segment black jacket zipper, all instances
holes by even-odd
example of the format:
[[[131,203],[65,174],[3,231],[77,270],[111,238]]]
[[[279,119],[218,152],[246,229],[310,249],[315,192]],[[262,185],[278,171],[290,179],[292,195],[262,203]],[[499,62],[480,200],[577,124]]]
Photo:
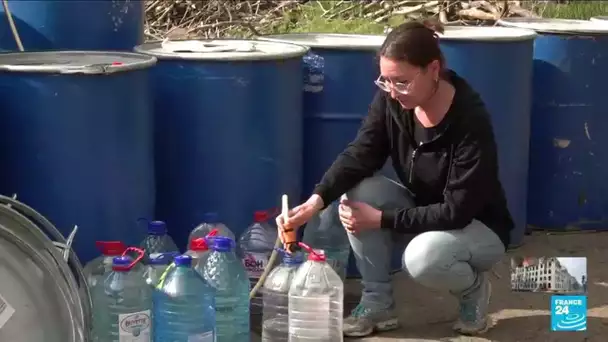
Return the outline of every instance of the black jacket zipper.
[[[409,164],[408,179],[409,184],[411,184],[413,180],[413,172],[415,164],[415,160],[417,156],[417,153],[419,150],[424,144],[422,142],[419,146],[413,149],[411,159]]]

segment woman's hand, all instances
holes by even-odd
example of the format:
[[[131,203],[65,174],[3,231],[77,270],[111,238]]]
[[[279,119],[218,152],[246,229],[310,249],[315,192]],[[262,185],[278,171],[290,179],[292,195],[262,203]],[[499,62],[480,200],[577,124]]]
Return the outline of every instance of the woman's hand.
[[[286,241],[287,234],[297,234],[298,228],[304,225],[325,206],[320,196],[315,194],[310,197],[307,201],[300,205],[293,208],[289,212],[287,220],[280,214],[276,219],[276,223],[279,230],[278,234],[283,244],[285,249],[287,249],[286,242],[295,242],[293,241]]]
[[[366,230],[380,228],[382,213],[381,211],[363,202],[353,201],[344,198],[340,201],[339,210],[339,218],[345,229],[350,233],[354,233]]]

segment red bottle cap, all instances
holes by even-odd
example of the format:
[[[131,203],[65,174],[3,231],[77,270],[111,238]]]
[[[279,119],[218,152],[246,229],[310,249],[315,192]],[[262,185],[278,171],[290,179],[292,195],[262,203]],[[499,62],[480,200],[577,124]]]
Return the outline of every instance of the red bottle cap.
[[[321,250],[315,250],[313,249],[309,246],[302,242],[298,242],[298,245],[302,248],[307,252],[308,252],[308,256],[307,260],[312,261],[321,262],[325,262],[326,258],[325,251]]]
[[[204,238],[198,238],[190,241],[190,244],[189,249],[193,251],[201,252],[209,250],[209,246],[207,240]]]
[[[325,251],[315,250],[317,251],[312,250],[314,251],[309,252],[308,256],[308,260],[310,261],[321,262],[325,262],[326,260],[326,256],[324,252]]]
[[[114,256],[123,254],[127,248],[127,246],[123,242],[119,241],[96,241],[96,246],[99,251],[105,256]]]
[[[254,213],[254,222],[257,223],[261,223],[266,222],[268,221],[270,217],[267,211],[257,211],[255,212]]]
[[[209,250],[209,244],[207,239],[215,236],[220,232],[216,229],[213,229],[206,237],[202,238],[197,238],[190,241],[189,248],[190,250],[195,251],[201,252]]]

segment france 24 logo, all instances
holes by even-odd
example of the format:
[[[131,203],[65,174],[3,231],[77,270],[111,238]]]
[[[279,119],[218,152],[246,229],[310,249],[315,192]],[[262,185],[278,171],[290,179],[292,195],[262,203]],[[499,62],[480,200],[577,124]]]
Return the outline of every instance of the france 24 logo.
[[[586,296],[563,296],[555,295],[551,297],[551,331],[586,331],[587,315],[587,300]]]

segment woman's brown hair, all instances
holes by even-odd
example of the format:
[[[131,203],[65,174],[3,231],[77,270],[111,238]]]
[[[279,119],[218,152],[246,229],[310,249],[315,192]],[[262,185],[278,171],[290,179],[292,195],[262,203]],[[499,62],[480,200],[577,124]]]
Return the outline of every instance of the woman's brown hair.
[[[410,21],[402,24],[392,30],[387,36],[379,51],[379,56],[397,61],[404,61],[414,66],[422,68],[426,67],[435,60],[439,60],[442,70],[444,66],[444,57],[439,45],[439,38],[438,33],[444,33],[443,25],[438,21],[428,19],[423,21]]]

